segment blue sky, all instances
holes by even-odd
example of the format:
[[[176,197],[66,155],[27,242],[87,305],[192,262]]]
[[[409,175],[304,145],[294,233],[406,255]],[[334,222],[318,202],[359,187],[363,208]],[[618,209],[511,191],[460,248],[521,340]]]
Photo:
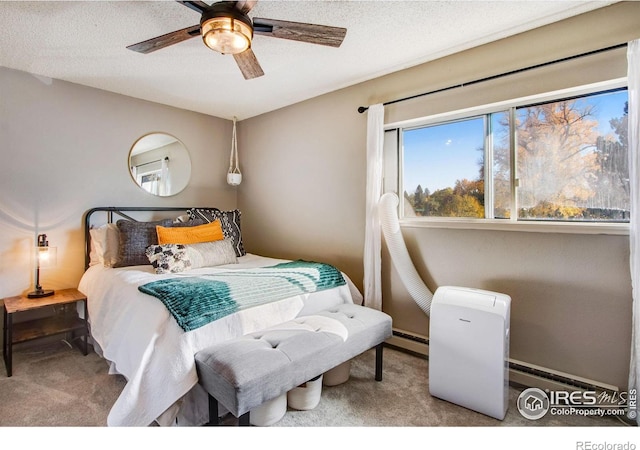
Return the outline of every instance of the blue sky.
[[[404,131],[403,137],[404,151],[404,190],[410,194],[414,192],[418,184],[432,192],[436,190],[454,186],[456,180],[466,178],[470,180],[477,179],[482,152],[477,149],[483,146],[484,127],[482,117],[440,125]],[[595,112],[599,124],[599,129],[602,134],[611,133],[609,118],[622,117],[624,104],[627,98],[627,91],[590,97],[589,101],[596,105]]]
[[[623,109],[628,97],[627,90],[613,93],[600,95],[590,98],[590,102],[595,105],[595,110],[594,110],[596,117],[599,122],[599,130],[601,134],[605,135],[612,132],[609,122],[610,118],[618,118],[623,116],[624,111]]]
[[[458,178],[477,179],[482,152],[476,149],[483,147],[483,118],[477,118],[433,127],[429,127],[405,131],[403,136],[404,152],[404,189],[409,193],[413,193],[418,184],[433,191],[453,186]]]

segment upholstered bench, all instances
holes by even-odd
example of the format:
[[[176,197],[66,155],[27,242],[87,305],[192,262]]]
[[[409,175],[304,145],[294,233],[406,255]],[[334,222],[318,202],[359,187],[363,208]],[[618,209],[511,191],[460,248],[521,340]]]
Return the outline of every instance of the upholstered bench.
[[[375,380],[382,381],[382,343],[392,335],[391,317],[380,311],[353,304],[343,304],[310,316],[303,316],[267,329],[213,345],[195,354],[199,383],[209,395],[209,417],[211,426],[219,424],[218,401],[239,420],[240,425],[250,425],[250,411],[268,401],[273,399],[372,348],[376,347],[376,361]]]

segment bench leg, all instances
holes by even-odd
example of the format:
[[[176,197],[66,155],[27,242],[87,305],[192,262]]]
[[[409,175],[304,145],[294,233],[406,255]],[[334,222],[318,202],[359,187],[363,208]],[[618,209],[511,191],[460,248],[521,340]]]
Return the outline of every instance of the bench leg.
[[[376,346],[376,359],[375,376],[375,380],[378,381],[382,381],[382,376],[383,354],[383,343],[381,343]]]
[[[216,426],[220,425],[220,419],[218,413],[218,401],[212,396],[208,394],[209,419],[208,426]]]
[[[241,426],[250,426],[250,412],[246,412],[246,413],[240,416],[238,425]]]
[[[208,394],[209,421],[205,426],[220,426],[221,424],[220,418],[218,414],[218,401],[212,395]],[[239,417],[238,426],[250,426],[250,412],[247,412]]]

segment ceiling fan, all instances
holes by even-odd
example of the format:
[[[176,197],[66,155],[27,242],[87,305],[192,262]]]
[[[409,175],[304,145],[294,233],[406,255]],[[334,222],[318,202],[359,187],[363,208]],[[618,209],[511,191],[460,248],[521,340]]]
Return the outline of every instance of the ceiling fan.
[[[264,72],[251,48],[251,42],[254,35],[267,36],[335,47],[340,46],[346,34],[345,28],[261,18],[250,19],[247,14],[253,9],[258,0],[222,1],[216,2],[210,5],[201,1],[177,1],[202,15],[199,24],[128,46],[127,49],[146,54],[186,40],[196,36],[201,35],[206,46],[223,54],[232,54],[245,79],[250,79],[263,76]]]

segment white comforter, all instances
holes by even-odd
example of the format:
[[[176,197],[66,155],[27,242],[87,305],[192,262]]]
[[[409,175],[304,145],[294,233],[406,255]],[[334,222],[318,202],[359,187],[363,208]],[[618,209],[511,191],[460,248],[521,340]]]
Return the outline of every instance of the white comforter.
[[[138,285],[163,278],[171,278],[174,274],[156,275],[151,266],[139,266],[114,269],[96,265],[85,271],[78,288],[87,295],[91,335],[103,357],[112,363],[112,370],[125,376],[127,380],[126,386],[112,408],[108,417],[108,426],[147,426],[155,420],[162,424],[199,425],[207,421],[206,397],[198,385],[193,354],[213,343],[256,331],[291,319],[299,315],[308,315],[338,304],[354,302],[361,303],[363,297],[346,275],[347,285],[332,289],[298,296],[240,311],[192,331],[184,332],[159,300],[137,290]],[[191,270],[189,274],[199,274],[272,265],[285,261],[248,254],[238,259],[239,264]]]

